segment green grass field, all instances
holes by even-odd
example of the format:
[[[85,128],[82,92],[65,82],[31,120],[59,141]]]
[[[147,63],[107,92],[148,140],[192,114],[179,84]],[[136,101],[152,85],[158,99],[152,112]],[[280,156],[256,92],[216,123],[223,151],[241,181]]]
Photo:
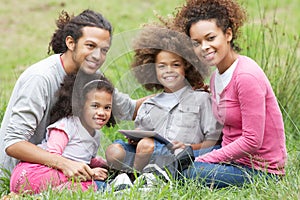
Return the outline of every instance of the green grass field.
[[[213,190],[201,187],[192,182],[181,185],[168,185],[155,188],[149,192],[139,192],[136,187],[126,193],[117,195],[112,193],[76,192],[65,191],[61,193],[56,193],[50,190],[40,195],[34,196],[25,195],[19,199],[152,199],[300,199],[300,150],[299,146],[300,136],[300,95],[299,82],[300,72],[299,68],[300,62],[300,40],[299,36],[300,30],[300,15],[298,11],[299,0],[270,1],[266,0],[241,1],[249,13],[248,21],[244,27],[240,44],[243,49],[242,53],[251,57],[259,63],[266,73],[270,80],[281,107],[284,118],[286,133],[286,143],[289,156],[286,171],[286,176],[278,183],[270,181],[259,180],[241,188],[234,187],[218,190]],[[154,11],[165,17],[173,13],[176,7],[182,4],[185,0],[163,0],[159,1],[151,0],[146,1],[134,0],[114,0],[106,1],[94,0],[78,1],[66,0],[62,2],[51,0],[28,0],[22,3],[16,0],[1,0],[0,5],[1,30],[0,35],[0,122],[14,84],[21,72],[35,62],[47,56],[48,43],[55,27],[55,21],[61,9],[76,14],[87,8],[99,11],[110,20],[114,28],[113,46],[109,53],[107,61],[102,68],[104,72],[120,90],[127,93],[136,98],[149,94],[138,84],[133,84],[129,68],[131,57],[130,41],[140,26],[144,23],[157,20],[154,15]],[[120,136],[117,132],[118,127],[111,129],[104,129],[105,136],[102,150],[112,141]],[[0,182],[0,197],[8,193],[7,184]],[[132,127],[131,123],[121,123],[119,127]],[[127,80],[131,81],[129,85]]]

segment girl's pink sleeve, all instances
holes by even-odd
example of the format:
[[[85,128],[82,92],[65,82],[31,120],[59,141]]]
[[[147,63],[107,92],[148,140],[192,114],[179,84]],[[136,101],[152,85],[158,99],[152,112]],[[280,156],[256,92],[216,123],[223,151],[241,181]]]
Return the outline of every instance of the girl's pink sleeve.
[[[65,148],[68,143],[69,140],[67,135],[64,131],[57,129],[51,129],[49,133],[49,135],[47,143],[47,151],[49,151],[51,153],[55,153],[61,155],[62,155],[63,152]]]

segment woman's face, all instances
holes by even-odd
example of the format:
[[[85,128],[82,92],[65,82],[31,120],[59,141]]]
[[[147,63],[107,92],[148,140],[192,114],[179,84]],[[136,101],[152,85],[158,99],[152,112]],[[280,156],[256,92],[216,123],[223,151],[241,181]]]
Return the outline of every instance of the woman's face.
[[[157,55],[155,61],[156,75],[158,80],[164,87],[164,91],[169,93],[174,92],[184,87],[185,85],[185,63],[181,57],[176,54],[166,51],[160,51]]]
[[[86,101],[84,105],[82,115],[80,118],[82,124],[87,130],[90,134],[94,133],[95,129],[99,129],[103,127],[109,120],[111,115],[112,107],[112,94],[109,93],[103,90],[95,89],[90,90],[86,95]]]
[[[227,29],[225,35],[220,27],[218,27],[215,20],[201,20],[191,25],[190,31],[190,36],[193,41],[193,44],[195,52],[201,60],[205,63],[210,66],[217,66],[220,72],[226,70],[233,62],[230,55],[233,51],[231,47],[230,42],[232,39],[232,32],[230,28]]]

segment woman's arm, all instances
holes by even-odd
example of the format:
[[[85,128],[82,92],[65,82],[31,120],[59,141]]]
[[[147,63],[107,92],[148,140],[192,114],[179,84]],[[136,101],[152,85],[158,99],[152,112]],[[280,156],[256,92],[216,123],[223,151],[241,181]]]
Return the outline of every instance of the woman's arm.
[[[265,87],[263,82],[256,77],[250,74],[239,74],[235,81],[236,94],[239,107],[234,112],[233,108],[226,108],[225,124],[224,131],[224,141],[226,145],[219,149],[197,158],[196,161],[217,163],[215,162],[229,162],[246,156],[250,156],[254,153],[261,147],[264,135],[265,117]],[[240,118],[236,117],[240,114]]]
[[[191,144],[191,146],[193,150],[197,150],[211,147],[217,145],[218,145],[222,142],[219,141],[211,140],[205,140],[207,141],[203,141],[202,143],[195,144]]]

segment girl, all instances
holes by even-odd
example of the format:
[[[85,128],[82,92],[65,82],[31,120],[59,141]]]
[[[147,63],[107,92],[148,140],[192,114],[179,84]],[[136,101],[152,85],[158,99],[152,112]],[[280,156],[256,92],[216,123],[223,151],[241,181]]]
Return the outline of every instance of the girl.
[[[109,146],[106,152],[106,157],[109,165],[117,169],[133,168],[141,172],[147,163],[154,163],[158,156],[168,156],[178,149],[184,148],[189,145],[191,146],[197,156],[213,149],[220,139],[221,130],[220,126],[212,115],[210,97],[209,93],[203,91],[204,85],[203,79],[207,72],[207,68],[202,65],[192,50],[189,38],[184,35],[170,29],[162,27],[149,25],[143,29],[139,36],[136,40],[134,46],[135,53],[132,67],[137,80],[147,89],[151,91],[160,90],[164,91],[147,100],[141,105],[135,120],[135,127],[138,129],[155,131],[173,143],[173,147],[171,150],[164,144],[151,138],[144,138],[137,142],[129,140],[129,144],[119,140]],[[193,90],[192,87],[199,87],[203,90]]]
[[[108,123],[109,125],[114,123],[111,115],[113,87],[109,81],[100,74],[89,75],[79,71],[77,75],[69,75],[65,77],[64,82],[58,92],[58,100],[52,109],[51,120],[52,124],[47,127],[46,140],[38,146],[53,154],[58,154],[66,158],[76,161],[86,163],[91,167],[94,174],[93,180],[87,180],[83,173],[77,175],[78,179],[74,181],[76,186],[77,182],[83,191],[91,186],[95,189],[102,189],[105,185],[104,181],[107,177],[106,162],[102,157],[96,157],[100,142],[100,133],[98,130]],[[44,165],[25,162],[20,162],[13,170],[10,183],[10,188],[11,192],[19,193],[23,192],[38,193],[46,189],[50,186],[54,188],[72,187],[71,180],[61,171]],[[110,119],[112,123],[109,123]]]
[[[222,148],[197,157],[193,167],[186,173],[187,177],[201,180],[206,185],[213,187],[223,187],[231,185],[242,185],[252,180],[254,175],[266,175],[266,177],[279,177],[285,174],[284,169],[287,155],[285,143],[284,128],[282,115],[272,88],[267,77],[255,61],[248,57],[238,54],[240,49],[236,42],[240,28],[244,22],[246,17],[245,12],[235,0],[188,0],[186,4],[177,13],[174,20],[174,25],[192,38],[195,52],[202,61],[211,66],[216,66],[216,70],[211,77],[210,84],[210,89],[212,93],[212,104],[214,115],[220,123],[224,124],[222,143]]]

